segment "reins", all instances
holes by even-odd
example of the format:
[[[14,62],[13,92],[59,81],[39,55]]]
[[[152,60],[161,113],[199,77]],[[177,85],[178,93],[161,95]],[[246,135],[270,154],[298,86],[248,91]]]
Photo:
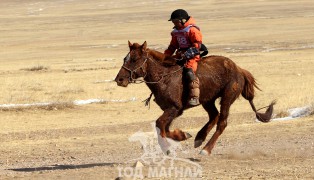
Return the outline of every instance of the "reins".
[[[151,60],[152,62],[156,64],[156,62],[152,59],[149,57],[148,58],[148,53],[147,53],[145,61],[138,67],[133,70],[132,70],[128,68],[123,65],[122,67],[130,72],[130,76],[129,81],[130,83],[141,84],[139,83],[155,84],[160,83],[163,79],[164,77],[174,74],[179,71],[182,70],[182,67],[181,67],[174,71],[166,74],[160,75],[162,76],[158,79],[160,80],[154,81],[146,81],[145,78],[147,76],[147,72],[145,71],[144,70],[144,66],[147,61],[147,60]],[[142,69],[145,74],[143,77],[143,80],[139,79],[134,79],[133,77],[133,73],[135,73],[138,69]]]
[[[142,65],[138,67],[133,70],[130,69],[123,65],[122,67],[130,72],[130,76],[129,81],[131,83],[136,83],[137,79],[134,79],[133,77],[133,73],[137,71],[139,69],[143,69],[144,64],[145,64],[148,59],[147,57],[144,62],[143,61]],[[146,77],[147,73],[145,73],[144,78]]]

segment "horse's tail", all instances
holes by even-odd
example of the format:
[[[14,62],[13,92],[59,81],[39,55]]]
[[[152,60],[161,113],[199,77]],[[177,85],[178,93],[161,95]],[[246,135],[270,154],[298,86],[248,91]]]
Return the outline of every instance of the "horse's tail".
[[[276,101],[272,101],[270,105],[265,107],[269,107],[268,108],[265,113],[261,113],[257,112],[257,111],[253,102],[253,101],[255,90],[254,88],[261,90],[257,85],[256,81],[252,74],[248,71],[243,69],[241,69],[241,72],[245,80],[244,86],[241,95],[247,100],[248,100],[252,108],[256,115],[256,117],[259,121],[264,122],[269,122],[272,116],[273,112],[273,106],[275,105]]]

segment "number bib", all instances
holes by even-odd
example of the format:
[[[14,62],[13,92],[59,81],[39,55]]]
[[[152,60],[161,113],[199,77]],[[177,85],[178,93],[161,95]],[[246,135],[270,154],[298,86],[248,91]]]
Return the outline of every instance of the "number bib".
[[[189,39],[189,32],[191,27],[195,27],[199,29],[197,26],[193,25],[188,25],[188,26],[181,30],[174,29],[171,33],[172,36],[176,37],[177,41],[179,45],[179,48],[184,49],[184,48],[188,48],[192,46],[192,44]]]

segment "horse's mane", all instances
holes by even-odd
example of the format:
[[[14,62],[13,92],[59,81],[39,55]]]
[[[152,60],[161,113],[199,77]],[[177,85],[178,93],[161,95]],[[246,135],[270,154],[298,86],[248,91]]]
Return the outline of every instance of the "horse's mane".
[[[155,59],[160,62],[162,62],[164,60],[165,56],[164,54],[158,51],[149,49],[147,47],[147,50],[149,54],[150,55]]]
[[[164,53],[162,53],[158,51],[147,48],[147,51],[149,55],[150,55],[156,60],[162,64],[166,66],[171,66],[176,64],[176,60],[170,57],[171,58],[166,58]]]

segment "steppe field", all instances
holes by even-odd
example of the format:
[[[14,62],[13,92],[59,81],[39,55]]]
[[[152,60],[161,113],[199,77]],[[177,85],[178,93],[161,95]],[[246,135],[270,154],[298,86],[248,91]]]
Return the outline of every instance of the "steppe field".
[[[0,7],[0,179],[131,179],[135,178],[158,179],[314,179],[314,17],[314,0],[308,0],[236,0],[182,0],[136,0],[0,0]],[[194,149],[194,137],[208,120],[207,113],[200,106],[188,110],[173,122],[171,129],[180,128],[194,136],[181,144],[183,150],[177,150],[177,162],[173,165],[185,168],[195,163],[203,170],[195,177],[190,176],[189,172],[149,172],[155,164],[148,165],[140,161],[144,148],[139,141],[132,142],[128,139],[135,133],[141,131],[153,136],[153,130],[151,124],[163,113],[153,100],[147,108],[143,102],[151,93],[145,84],[131,84],[126,88],[120,87],[113,81],[123,63],[123,59],[129,51],[128,40],[141,44],[146,40],[149,48],[163,52],[168,46],[173,25],[168,20],[172,11],[179,8],[187,10],[195,19],[203,34],[203,42],[208,47],[210,55],[220,55],[228,57],[241,67],[250,71],[256,79],[262,91],[256,91],[254,102],[258,109],[267,105],[273,100],[277,100],[274,111],[274,118],[281,118],[289,116],[289,109],[304,107],[309,109],[307,116],[286,120],[274,120],[268,123],[258,123],[248,102],[241,96],[231,107],[228,126],[219,139],[210,156],[199,155],[201,148]],[[80,105],[77,100],[92,100],[96,99],[94,103]],[[164,170],[172,166],[168,163],[163,165]],[[133,167],[139,167],[145,170],[134,170]],[[213,132],[209,132],[208,140]]]

